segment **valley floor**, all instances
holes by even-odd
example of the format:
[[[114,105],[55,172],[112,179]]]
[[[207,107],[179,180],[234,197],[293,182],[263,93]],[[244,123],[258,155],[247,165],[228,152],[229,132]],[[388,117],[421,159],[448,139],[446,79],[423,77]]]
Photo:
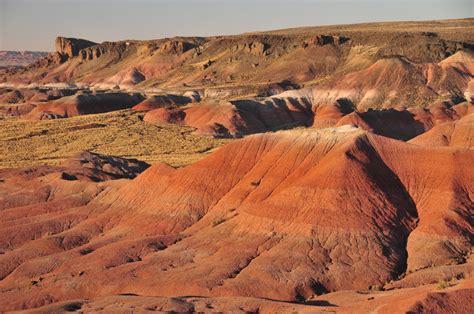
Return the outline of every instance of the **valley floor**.
[[[164,162],[176,167],[188,165],[200,159],[215,149],[230,141],[229,139],[217,139],[210,136],[191,135],[193,128],[166,123],[159,125],[142,123],[143,113],[132,110],[123,110],[106,113],[73,117],[67,119],[32,121],[27,121],[14,117],[6,117],[0,120],[0,168],[15,167],[22,167],[43,164],[57,165],[76,153],[81,151],[88,150],[99,153],[139,159],[149,163]]]

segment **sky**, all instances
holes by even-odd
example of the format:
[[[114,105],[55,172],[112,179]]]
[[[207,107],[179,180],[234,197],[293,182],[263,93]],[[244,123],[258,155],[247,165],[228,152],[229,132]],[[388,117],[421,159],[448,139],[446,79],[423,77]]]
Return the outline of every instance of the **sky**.
[[[245,32],[278,29],[302,26],[310,26],[384,21],[425,20],[474,17],[474,0],[289,0],[106,0],[0,0],[0,50],[26,50],[53,51],[55,36],[83,38],[98,42],[131,39],[153,39],[176,36],[203,36],[236,34]]]

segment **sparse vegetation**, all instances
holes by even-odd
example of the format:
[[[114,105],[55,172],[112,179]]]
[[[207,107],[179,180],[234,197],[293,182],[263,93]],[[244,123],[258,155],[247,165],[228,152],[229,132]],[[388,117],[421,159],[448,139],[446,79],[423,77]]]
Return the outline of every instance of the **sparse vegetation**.
[[[79,251],[81,252],[78,252],[82,255],[86,255],[92,253],[94,250],[90,248],[86,248]]]
[[[445,280],[441,280],[438,282],[437,289],[438,290],[442,290],[448,288],[452,286],[450,282]]]
[[[80,116],[64,119],[40,121],[24,121],[17,118],[7,118],[0,121],[0,168],[28,166],[38,164],[58,164],[75,153],[85,150],[89,150],[99,153],[129,158],[136,158],[150,163],[165,162],[176,167],[188,165],[200,159],[215,149],[230,141],[229,139],[216,139],[209,136],[201,136],[192,134],[193,128],[170,124],[156,125],[143,123],[139,118],[142,113],[129,110],[123,110],[102,114]]]
[[[457,278],[455,279],[460,280],[465,279],[465,277],[464,273],[460,272],[462,273],[455,274],[457,275],[453,278]]]
[[[382,291],[384,290],[383,286],[376,284],[374,285],[369,286],[369,290],[374,291]]]

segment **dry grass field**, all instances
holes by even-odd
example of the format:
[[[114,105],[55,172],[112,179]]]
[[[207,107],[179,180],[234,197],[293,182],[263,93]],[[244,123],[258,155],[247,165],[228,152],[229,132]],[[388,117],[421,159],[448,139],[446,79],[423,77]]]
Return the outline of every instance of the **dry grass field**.
[[[192,135],[193,129],[188,127],[169,124],[159,125],[148,124],[141,121],[142,113],[129,110],[123,110],[102,114],[81,116],[65,119],[42,121],[24,121],[17,118],[5,118],[0,121],[0,168],[17,167],[39,164],[59,164],[65,159],[77,152],[85,150],[106,154],[139,159],[149,163],[164,162],[176,167],[188,165],[200,159],[214,149],[221,146],[231,140],[215,139],[209,136]]]

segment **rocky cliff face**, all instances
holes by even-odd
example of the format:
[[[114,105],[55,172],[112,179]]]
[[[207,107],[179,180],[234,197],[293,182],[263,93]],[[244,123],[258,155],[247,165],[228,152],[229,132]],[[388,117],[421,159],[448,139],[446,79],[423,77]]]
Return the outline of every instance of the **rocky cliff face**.
[[[257,41],[254,41],[250,43],[245,43],[234,46],[233,51],[244,51],[245,53],[249,53],[254,55],[257,56],[264,56],[268,54],[268,50],[271,46],[269,44]]]
[[[194,44],[186,42],[174,40],[171,40],[164,43],[164,44],[160,46],[160,51],[170,54],[181,54],[191,49],[197,47]]]
[[[338,45],[343,43],[349,40],[350,39],[345,37],[339,36],[321,35],[317,35],[309,38],[304,41],[302,46],[305,48],[311,47],[322,46],[330,44]]]
[[[80,39],[73,38],[57,37],[55,43],[55,48],[58,53],[66,58],[70,58],[79,55],[79,51],[85,48],[93,46],[97,44],[97,43],[91,41]]]
[[[127,42],[121,42],[106,42],[92,46],[81,49],[78,54],[82,61],[94,60],[107,53],[112,52],[119,56],[126,50],[128,46]]]

